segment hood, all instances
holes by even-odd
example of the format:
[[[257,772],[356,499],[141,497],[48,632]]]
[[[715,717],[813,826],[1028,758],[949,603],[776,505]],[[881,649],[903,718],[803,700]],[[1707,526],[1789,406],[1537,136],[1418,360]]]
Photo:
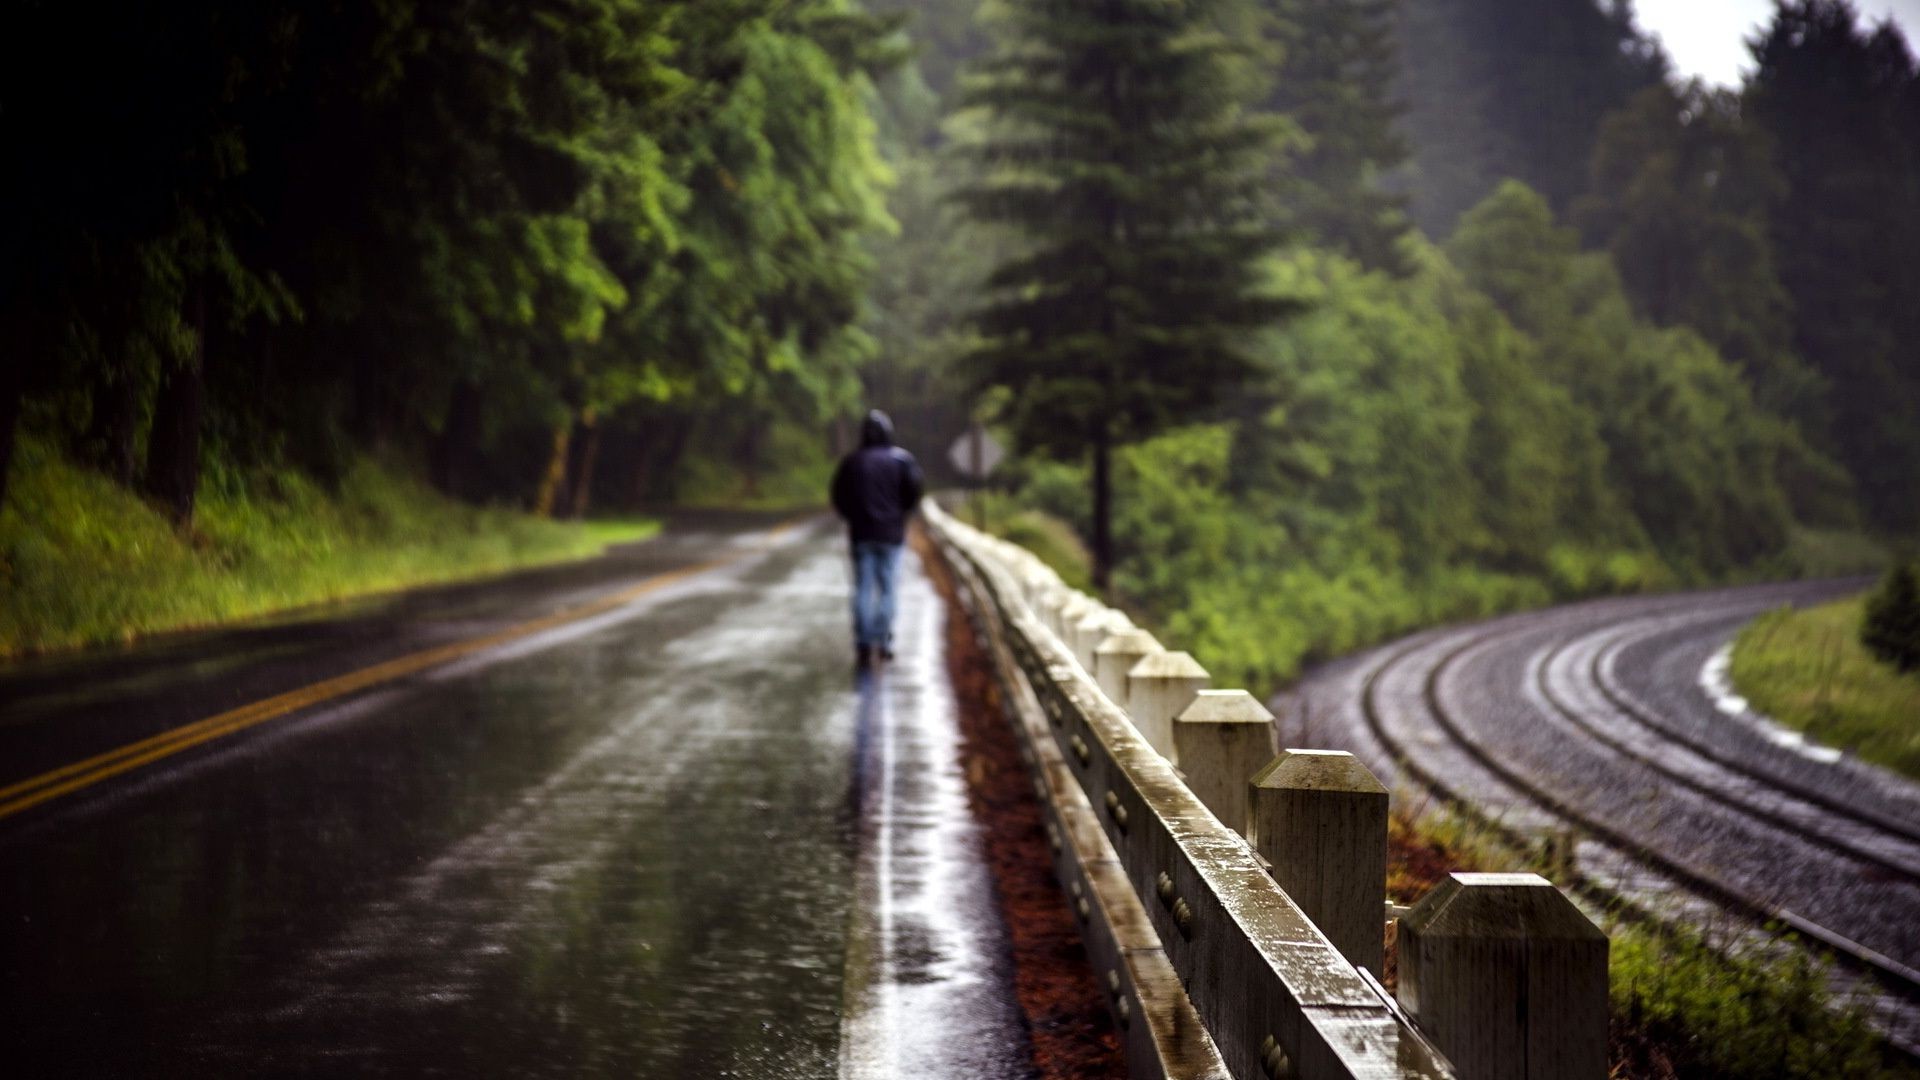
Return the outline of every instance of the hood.
[[[880,410],[875,409],[870,411],[863,422],[861,432],[861,443],[863,447],[878,446],[888,446],[893,444],[893,425],[887,414]]]

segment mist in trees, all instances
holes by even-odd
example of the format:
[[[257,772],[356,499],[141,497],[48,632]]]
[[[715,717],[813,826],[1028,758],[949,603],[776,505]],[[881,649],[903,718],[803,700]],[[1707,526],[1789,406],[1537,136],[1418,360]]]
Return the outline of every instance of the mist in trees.
[[[1920,302],[1920,262],[1913,257],[1920,242],[1920,73],[1906,41],[1892,26],[1863,26],[1849,5],[1837,0],[1800,0],[1784,6],[1753,48],[1758,69],[1746,90],[1752,120],[1773,142],[1784,190],[1770,218],[1782,282],[1795,307],[1792,346],[1827,382],[1825,434],[1856,478],[1868,511],[1886,527],[1911,530],[1920,525]]]
[[[1304,661],[1430,621],[1599,592],[1837,568],[1812,554],[1863,522],[1896,529],[1919,472],[1895,435],[1920,429],[1891,360],[1868,377],[1806,344],[1822,332],[1794,274],[1801,261],[1831,254],[1794,234],[1796,205],[1815,234],[1834,226],[1856,241],[1850,274],[1879,284],[1846,292],[1855,332],[1906,341],[1897,315],[1870,298],[1920,299],[1886,258],[1901,247],[1902,200],[1915,175],[1887,143],[1857,135],[1860,195],[1806,194],[1785,155],[1829,185],[1841,181],[1763,105],[1772,69],[1822,44],[1798,24],[1816,16],[1840,23],[1879,63],[1855,63],[1847,102],[1885,99],[1850,126],[1911,129],[1910,62],[1895,33],[1864,28],[1836,2],[1788,4],[1755,46],[1760,71],[1749,86],[1727,90],[1677,82],[1624,3],[1413,0],[1393,4],[1250,0],[1212,6],[1208,18],[1239,46],[1222,57],[1241,111],[1279,125],[1260,162],[1264,221],[1289,233],[1286,247],[1259,257],[1264,288],[1305,308],[1293,321],[1269,321],[1237,339],[1251,366],[1213,406],[1188,402],[1183,425],[1154,425],[1113,464],[1115,589],[1250,679],[1283,677]],[[1100,481],[1081,457],[1092,438],[1059,421],[1064,440],[1030,439],[1040,458],[1015,465],[1025,496],[1098,537]],[[1016,434],[1040,424],[1018,412],[1065,416],[1009,358],[982,382],[1005,395],[1002,415]],[[1873,417],[1836,415],[1847,382],[1882,389]],[[1810,132],[1843,105],[1789,92]],[[1098,362],[1075,360],[1046,375],[1054,386],[1098,378]],[[1034,280],[1020,279],[1022,299],[1046,295]],[[1037,138],[1022,147],[1036,155],[1058,144]]]
[[[168,8],[27,3],[12,21],[0,91],[20,165],[0,180],[18,213],[0,273],[0,478],[19,428],[189,521],[198,485],[250,467],[289,467],[327,481],[369,450],[410,463],[455,495],[574,516],[604,502],[755,488],[762,474],[829,457],[835,430],[867,399],[889,408],[924,459],[980,412],[1020,444],[1009,481],[1092,538],[1119,594],[1226,650],[1231,625],[1264,624],[1263,672],[1421,621],[1594,592],[1796,572],[1810,532],[1909,535],[1920,522],[1920,75],[1906,41],[1837,0],[1791,0],[1753,37],[1754,75],[1737,89],[1680,83],[1623,4],[1593,0],[1115,0],[877,0],[872,15],[839,0],[545,0],[531,5],[195,0]]]
[[[1410,196],[1412,215],[1429,236],[1445,237],[1461,214],[1505,179],[1518,179],[1543,194],[1560,213],[1586,188],[1592,140],[1603,118],[1667,76],[1666,58],[1634,28],[1630,0],[1400,0],[1397,41],[1401,58],[1394,95],[1406,108],[1403,129],[1413,150],[1401,182]]]

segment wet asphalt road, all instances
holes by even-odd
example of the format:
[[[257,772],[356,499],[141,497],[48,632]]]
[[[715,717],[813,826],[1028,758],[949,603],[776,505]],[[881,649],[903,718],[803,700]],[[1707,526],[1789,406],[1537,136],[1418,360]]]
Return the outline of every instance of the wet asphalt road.
[[[1628,896],[1683,920],[1725,925],[1724,904],[1702,899],[1702,884],[1800,922],[1803,936],[1828,935],[1843,945],[1881,956],[1896,969],[1920,969],[1920,785],[1847,757],[1800,744],[1702,682],[1706,667],[1746,621],[1780,604],[1810,605],[1856,591],[1867,583],[1852,581],[1767,585],[1673,596],[1603,600],[1430,632],[1320,668],[1277,704],[1285,739],[1353,750],[1386,780],[1412,795],[1426,786],[1395,763],[1402,753],[1465,799],[1512,826],[1541,832],[1575,825],[1583,869]],[[1906,1043],[1920,1046],[1920,989],[1894,978],[1878,1006],[1884,1023]]]
[[[0,672],[0,788],[188,722],[435,646],[482,637],[716,559],[726,560],[613,607],[278,717],[0,819],[0,1070],[9,1075],[417,1075],[717,1077],[1026,1076],[1028,1054],[1011,996],[1004,935],[967,810],[935,594],[909,554],[898,662],[880,678],[855,679],[848,659],[844,545],[823,521],[769,536],[764,519],[714,516],[681,519],[661,538],[588,563],[476,586],[433,590],[281,623],[165,641],[127,652],[40,661]]]

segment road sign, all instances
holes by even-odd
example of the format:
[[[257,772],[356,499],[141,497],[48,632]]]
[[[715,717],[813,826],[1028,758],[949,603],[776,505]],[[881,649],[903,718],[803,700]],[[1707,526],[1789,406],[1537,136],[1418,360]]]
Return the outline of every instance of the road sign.
[[[1005,451],[981,425],[976,422],[950,446],[948,459],[961,474],[977,481],[985,479],[1005,457]]]

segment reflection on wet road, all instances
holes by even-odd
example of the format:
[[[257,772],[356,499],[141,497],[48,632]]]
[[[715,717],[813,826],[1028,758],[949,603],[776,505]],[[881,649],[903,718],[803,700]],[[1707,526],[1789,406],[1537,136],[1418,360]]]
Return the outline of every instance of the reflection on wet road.
[[[850,678],[844,552],[833,534],[817,524],[771,543],[752,531],[669,537],[609,569],[463,592],[458,603],[405,603],[346,621],[276,627],[153,651],[176,660],[67,661],[0,677],[0,783],[177,722],[233,706],[234,686],[279,693],[288,679],[328,676],[394,647],[544,612],[732,545],[746,556],[609,611],[264,725],[0,823],[0,1011],[8,1075],[254,1075],[1025,1076],[1027,1053],[1009,997],[1003,937],[957,771],[953,707],[940,650],[938,599],[909,556],[899,664],[863,686]],[[221,665],[211,654],[259,655],[258,665]]]

